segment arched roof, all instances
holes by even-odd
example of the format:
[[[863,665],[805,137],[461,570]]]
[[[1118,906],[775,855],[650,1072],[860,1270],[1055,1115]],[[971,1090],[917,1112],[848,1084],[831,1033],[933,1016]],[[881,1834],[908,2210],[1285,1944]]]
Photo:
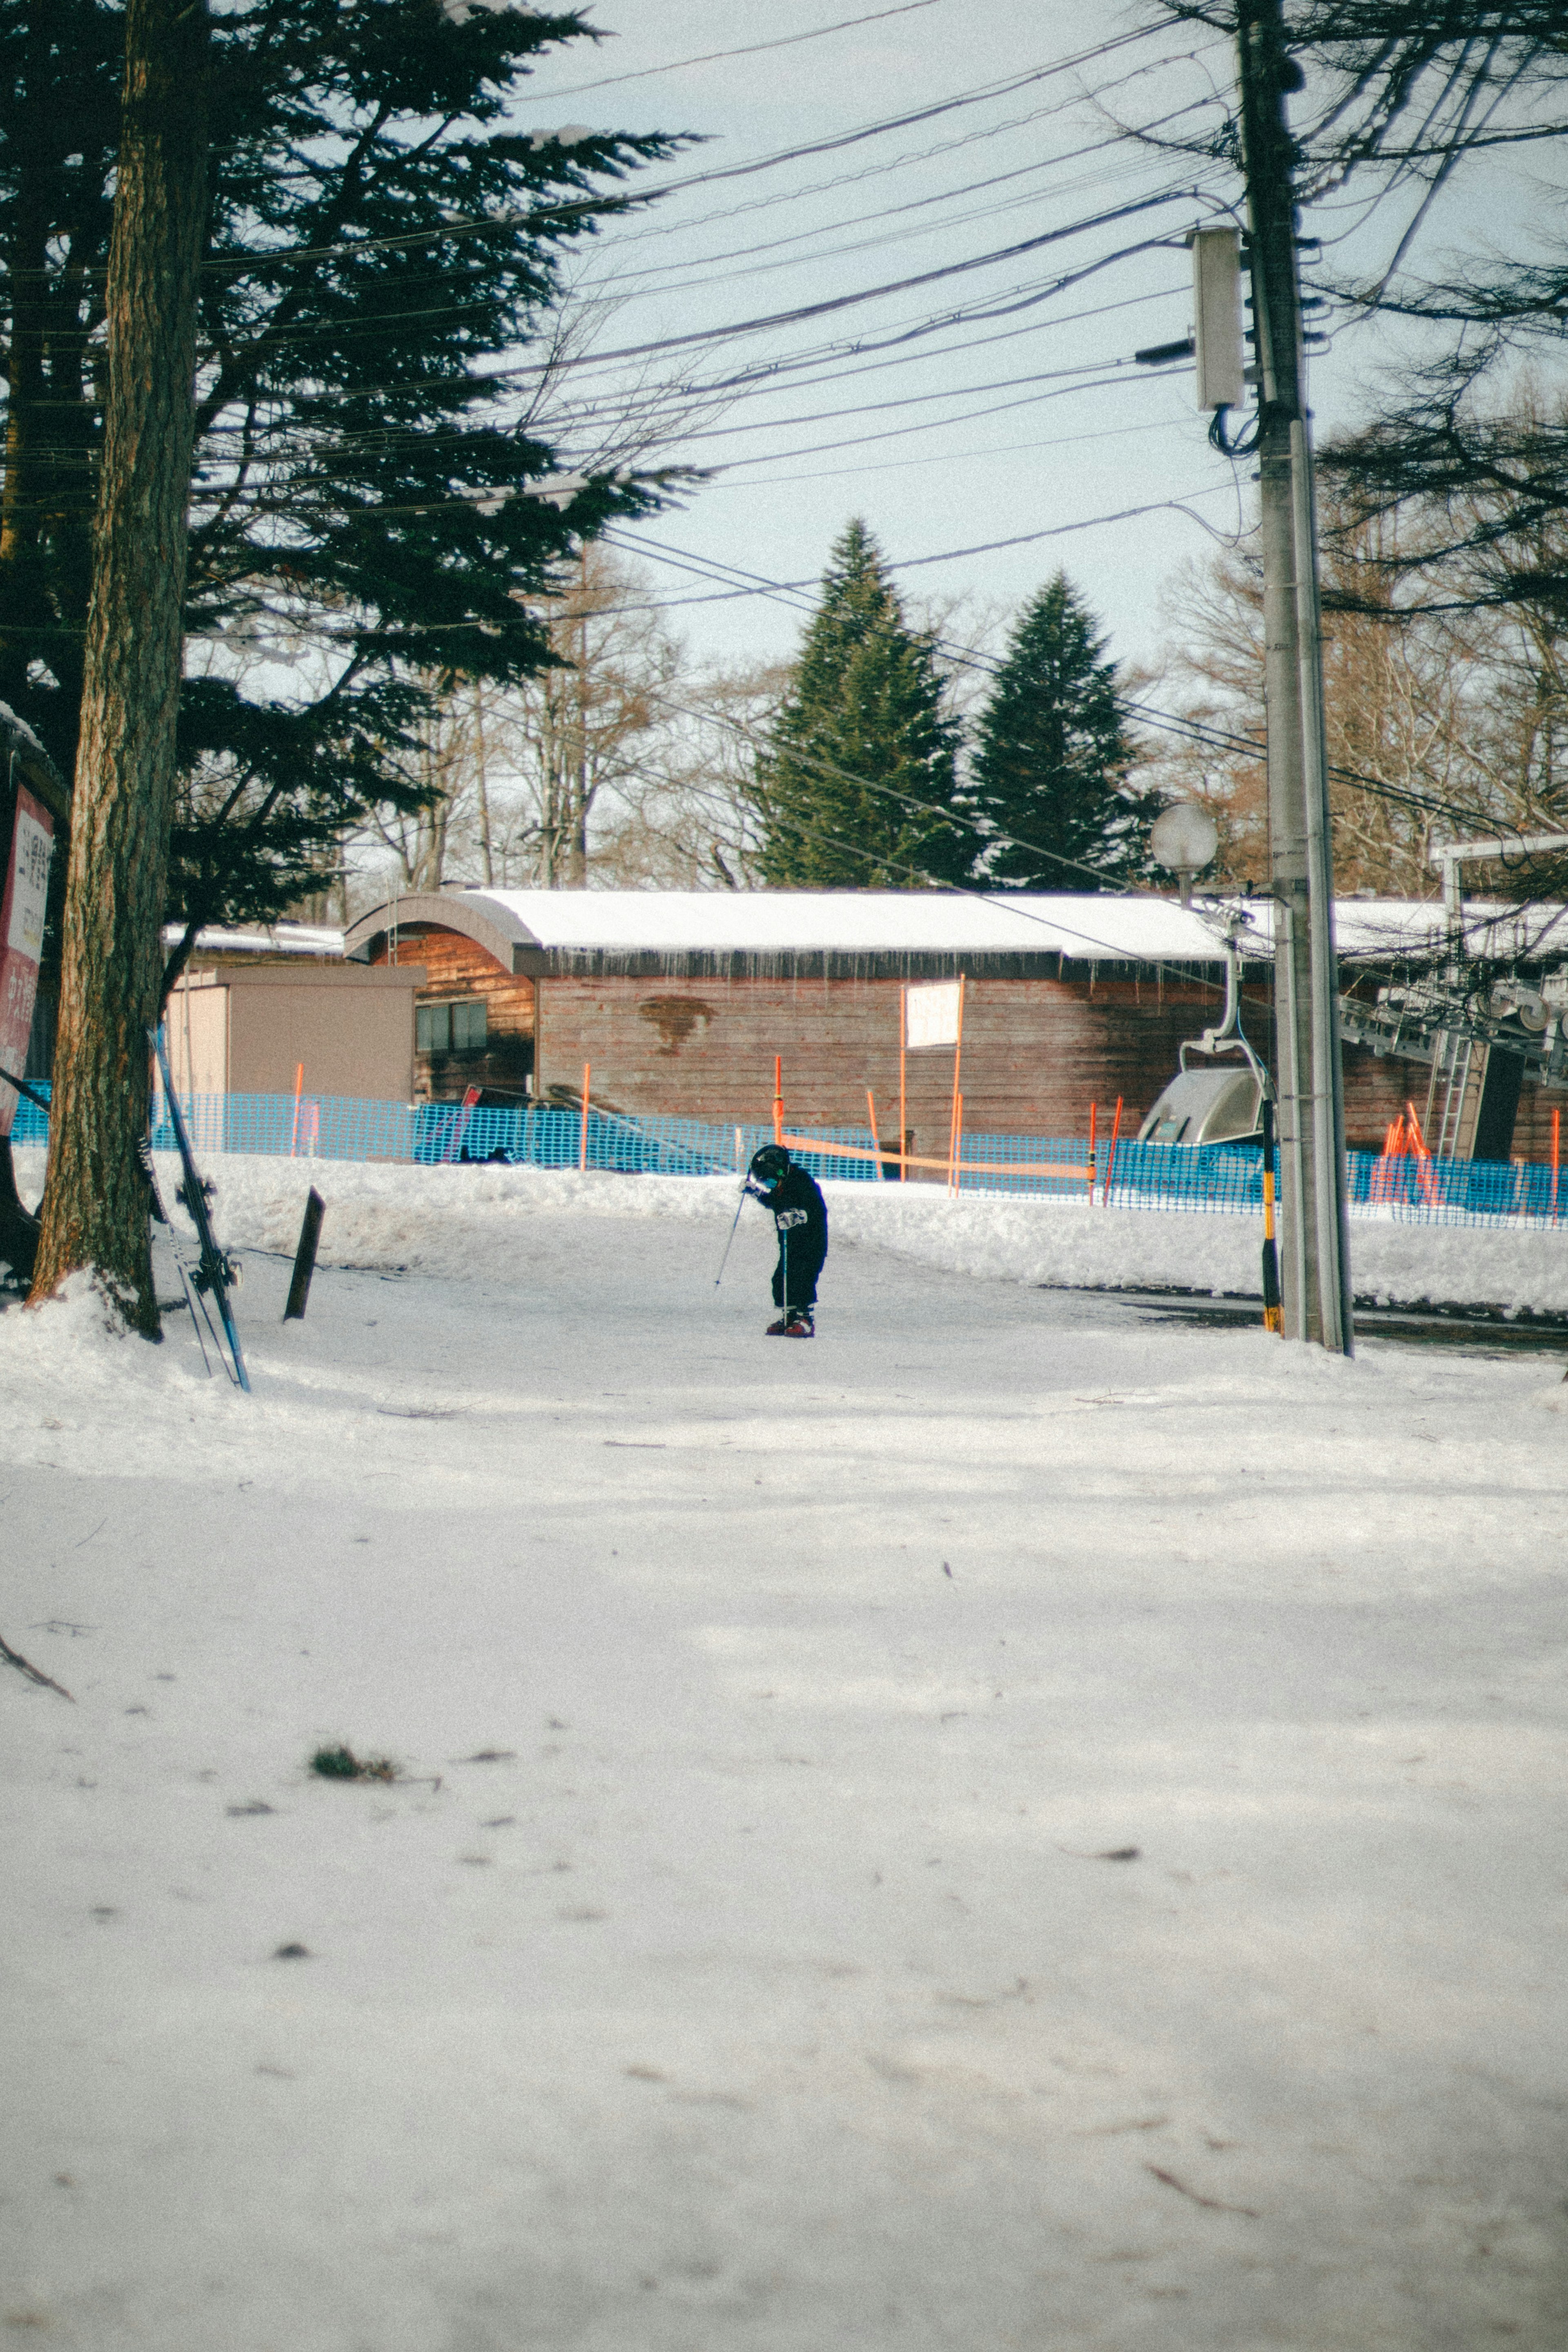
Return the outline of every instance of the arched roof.
[[[453,889],[402,896],[374,908],[348,928],[344,935],[344,954],[352,961],[370,961],[392,932],[423,926],[460,933],[488,951],[506,971],[531,975],[549,969],[549,956],[519,914],[495,892]]]

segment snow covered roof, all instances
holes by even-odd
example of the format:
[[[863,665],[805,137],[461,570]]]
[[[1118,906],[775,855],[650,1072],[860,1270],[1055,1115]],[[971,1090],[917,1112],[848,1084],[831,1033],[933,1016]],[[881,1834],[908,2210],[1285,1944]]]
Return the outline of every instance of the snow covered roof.
[[[256,926],[242,929],[214,927],[201,929],[196,936],[192,953],[233,956],[341,958],[345,952],[343,930],[333,927],[283,923],[274,926]],[[183,926],[165,926],[162,936],[166,949],[174,946],[183,935]]]
[[[1336,943],[1341,957],[1371,961],[1394,961],[1441,953],[1448,944],[1448,918],[1441,900],[1349,898],[1335,902]],[[1463,910],[1465,947],[1471,955],[1506,961],[1558,962],[1568,959],[1568,906],[1544,901],[1525,906],[1466,898]],[[1271,900],[1239,901],[1261,941],[1271,942],[1273,906]]]
[[[697,954],[944,957],[1042,955],[1114,961],[1215,963],[1223,956],[1217,925],[1169,900],[1139,895],[912,892],[510,890],[465,887],[392,901],[361,919],[346,934],[348,953],[361,953],[392,926],[447,925],[478,936],[488,930],[517,949],[569,959],[578,955],[676,957]]]
[[[976,892],[509,890],[463,886],[384,903],[340,934],[289,926],[261,938],[204,932],[200,944],[229,951],[368,954],[391,926],[443,925],[468,932],[520,971],[584,957],[679,959],[685,956],[961,958],[1058,955],[1082,961],[1213,964],[1221,961],[1225,923],[1235,910],[1248,918],[1247,956],[1266,961],[1272,954],[1272,901],[1207,900],[1193,908],[1147,894],[982,894]],[[1336,941],[1345,959],[1391,961],[1441,953],[1448,941],[1441,900],[1344,898],[1336,903]],[[1549,901],[1519,908],[1499,900],[1466,898],[1466,948],[1477,957],[1552,964],[1568,961],[1568,907]]]

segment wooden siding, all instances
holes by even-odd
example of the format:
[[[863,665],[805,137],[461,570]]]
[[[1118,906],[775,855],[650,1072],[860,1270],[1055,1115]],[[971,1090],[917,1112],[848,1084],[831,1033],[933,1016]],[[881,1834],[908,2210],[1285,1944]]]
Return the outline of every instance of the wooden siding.
[[[1418,1118],[1425,1123],[1431,1071],[1429,1063],[1394,1056],[1376,1057],[1368,1048],[1346,1046],[1344,1056],[1346,1146],[1353,1150],[1380,1152],[1389,1124],[1413,1102]],[[1568,1110],[1568,1093],[1526,1083],[1521,1094],[1509,1156],[1543,1163],[1551,1159],[1552,1109]]]
[[[786,1117],[811,1124],[863,1124],[867,1084],[874,1090],[882,1138],[896,1136],[899,980],[891,973],[780,977],[738,971],[701,976],[596,971],[519,978],[465,935],[423,927],[399,932],[400,960],[426,966],[421,1003],[480,994],[486,998],[488,1040],[485,1052],[416,1056],[416,1097],[455,1099],[470,1083],[505,1095],[580,1085],[583,1062],[591,1063],[593,1095],[627,1111],[754,1122],[771,1118],[773,1055],[783,1055]],[[1133,1133],[1176,1068],[1180,1045],[1219,1017],[1223,989],[1191,977],[1105,975],[1078,966],[1078,977],[971,975],[967,982],[963,1087],[968,1131],[1082,1136],[1092,1098],[1105,1118],[1124,1096],[1123,1133]],[[1388,1125],[1410,1100],[1425,1114],[1428,1066],[1351,1047],[1345,1051],[1346,1137],[1352,1150],[1379,1150]],[[911,1150],[937,1157],[946,1151],[953,1058],[940,1048],[907,1057]],[[1568,1106],[1568,1095],[1526,1086],[1520,1105],[1512,1153],[1537,1161],[1550,1158],[1552,1108]],[[1244,1021],[1260,1051],[1271,1039],[1266,979],[1251,974],[1244,991]]]
[[[592,1065],[594,1095],[632,1112],[668,1112],[724,1121],[770,1118],[774,1054],[783,1055],[786,1118],[813,1125],[864,1124],[868,1084],[874,1091],[882,1136],[897,1133],[899,986],[895,980],[738,981],[554,976],[543,980],[539,1086],[580,1084],[582,1063]],[[962,1082],[967,1130],[1068,1135],[1084,1132],[1092,1097],[1108,1117],[1119,1092],[1125,1097],[1123,1129],[1134,1128],[1175,1070],[1179,1043],[1218,1017],[1221,992],[1190,982],[1176,986],[1144,980],[971,979],[967,985]],[[907,1121],[917,1153],[946,1150],[953,1054],[939,1048],[907,1056]]]
[[[399,961],[423,965],[427,977],[416,998],[416,1005],[482,997],[486,1006],[486,1044],[483,1049],[441,1054],[415,1053],[414,1097],[418,1100],[457,1100],[470,1085],[498,1094],[519,1097],[528,1090],[533,1070],[536,1016],[534,982],[513,974],[483,948],[462,934],[420,926],[402,928],[398,936]],[[389,961],[384,945],[371,960],[382,965]]]

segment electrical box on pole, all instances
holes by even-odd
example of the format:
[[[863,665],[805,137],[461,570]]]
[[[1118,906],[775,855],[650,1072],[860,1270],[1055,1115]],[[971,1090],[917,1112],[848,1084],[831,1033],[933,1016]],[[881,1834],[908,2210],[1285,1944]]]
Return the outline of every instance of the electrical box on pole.
[[[1197,405],[1205,412],[1240,406],[1244,396],[1244,370],[1239,232],[1230,227],[1197,229],[1192,236],[1197,392]]]

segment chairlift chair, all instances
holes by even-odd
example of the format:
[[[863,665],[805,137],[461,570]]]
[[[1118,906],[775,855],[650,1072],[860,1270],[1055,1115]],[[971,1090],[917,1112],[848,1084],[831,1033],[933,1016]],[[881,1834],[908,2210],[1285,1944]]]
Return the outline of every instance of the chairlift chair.
[[[1262,1104],[1271,1097],[1270,1079],[1240,1027],[1239,958],[1233,935],[1226,940],[1227,994],[1222,1022],[1180,1047],[1178,1073],[1159,1097],[1140,1129],[1137,1142],[1189,1148],[1243,1144],[1260,1139]],[[1188,1055],[1240,1055],[1243,1066],[1189,1069]]]

